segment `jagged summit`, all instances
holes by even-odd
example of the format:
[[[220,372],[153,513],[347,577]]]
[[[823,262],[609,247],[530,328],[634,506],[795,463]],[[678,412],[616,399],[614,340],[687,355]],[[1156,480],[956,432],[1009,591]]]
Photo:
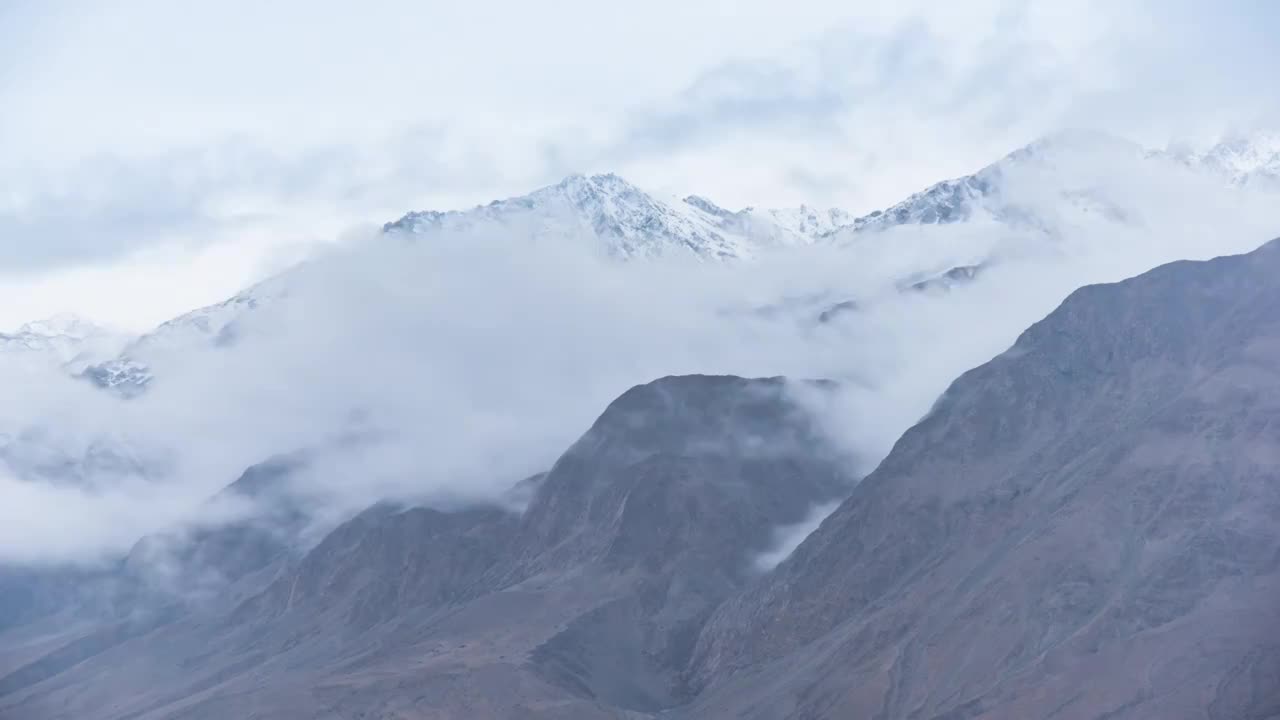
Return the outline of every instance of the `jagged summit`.
[[[1163,177],[1189,172],[1230,187],[1267,191],[1280,190],[1280,135],[1266,133],[1229,137],[1207,149],[1198,151],[1176,145],[1164,150],[1147,150],[1136,143],[1098,130],[1070,129],[1045,135],[970,175],[941,181],[890,207],[854,219],[837,232],[842,238],[901,226],[950,224],[970,221],[998,223],[1011,228],[1041,232],[1060,237],[1066,227],[1078,228],[1089,223],[1125,224],[1142,215],[1145,208],[1134,207],[1137,200],[1130,191],[1134,183],[1144,182],[1153,175]]]
[[[974,220],[992,220],[1020,226],[1043,226],[1047,218],[1038,209],[1026,208],[1008,193],[1011,185],[1036,183],[1051,189],[1070,204],[1084,182],[1079,171],[1081,165],[1091,168],[1113,159],[1140,160],[1144,152],[1139,145],[1103,132],[1081,129],[1068,129],[1049,134],[1011,152],[996,162],[972,174],[939,182],[886,209],[853,219],[848,230],[854,232],[884,230],[895,226],[946,224]]]
[[[990,220],[1023,227],[1043,227],[1055,221],[1041,208],[1025,208],[1025,187],[1034,183],[1050,189],[1070,210],[1121,217],[1127,214],[1096,193],[1090,173],[1112,163],[1173,163],[1190,170],[1223,177],[1233,186],[1280,186],[1280,132],[1230,136],[1200,152],[1184,148],[1148,151],[1132,141],[1098,130],[1065,129],[1038,138],[972,174],[941,181],[885,209],[857,217],[838,209],[823,210],[803,205],[797,208],[730,210],[701,195],[692,194],[675,201],[654,197],[614,173],[590,175],[576,174],[526,195],[500,200],[467,211],[416,211],[384,226],[387,231],[465,230],[491,223],[507,226],[527,224],[536,236],[584,234],[595,239],[610,256],[627,259],[689,252],[700,259],[735,259],[755,257],[762,249],[816,243],[835,235],[880,230],[902,225],[946,224],[974,220]]]
[[[751,208],[731,212],[703,197],[692,195],[682,201],[662,199],[645,192],[614,173],[590,175],[575,174],[523,196],[505,199],[464,211],[416,211],[384,226],[384,230],[423,233],[437,231],[456,232],[488,228],[520,228],[536,239],[584,238],[595,242],[606,255],[625,260],[687,254],[702,260],[729,260],[750,258],[770,247],[810,244],[848,219],[849,215],[839,210],[820,211],[803,206],[798,209],[759,210]]]
[[[1256,133],[1235,133],[1227,135],[1210,147],[1198,150],[1185,145],[1170,147],[1165,153],[1188,166],[1197,167],[1222,175],[1235,185],[1247,187],[1260,186],[1280,187],[1280,132],[1265,131]]]
[[[110,356],[119,350],[126,340],[126,336],[103,327],[75,314],[63,313],[40,320],[26,323],[11,333],[0,332],[0,352],[21,352],[47,355],[53,364],[81,366]]]

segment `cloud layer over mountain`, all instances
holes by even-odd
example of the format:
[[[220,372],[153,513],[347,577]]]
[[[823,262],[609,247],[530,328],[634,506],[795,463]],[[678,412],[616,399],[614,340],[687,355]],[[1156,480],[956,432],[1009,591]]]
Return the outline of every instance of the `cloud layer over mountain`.
[[[598,236],[532,239],[529,227],[492,225],[482,232],[374,235],[333,250],[273,280],[216,332],[155,350],[148,358],[154,378],[138,396],[126,400],[26,354],[4,354],[6,377],[19,379],[0,388],[1,451],[6,498],[0,556],[7,560],[86,559],[125,549],[142,534],[208,513],[203,503],[250,465],[282,453],[313,450],[318,460],[296,479],[322,518],[342,517],[383,498],[410,498],[437,504],[496,497],[515,482],[542,470],[586,428],[606,403],[628,387],[665,375],[697,372],[838,379],[846,387],[835,402],[816,407],[859,471],[869,471],[957,374],[1003,351],[1018,333],[1082,284],[1120,279],[1175,258],[1200,258],[1251,249],[1280,231],[1271,193],[1244,189],[1110,142],[1083,141],[1075,135],[1059,137],[1001,169],[1007,185],[966,222],[901,227],[835,236],[825,243],[763,256],[753,263],[707,264],[676,255],[622,265],[601,256]]]

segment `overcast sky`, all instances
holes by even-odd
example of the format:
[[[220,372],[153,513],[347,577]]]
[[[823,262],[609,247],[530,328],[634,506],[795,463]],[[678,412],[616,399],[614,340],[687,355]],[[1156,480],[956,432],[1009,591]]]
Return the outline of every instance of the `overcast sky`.
[[[700,193],[728,206],[817,204],[869,211],[944,177],[967,173],[1047,131],[1093,126],[1157,146],[1177,137],[1203,142],[1224,132],[1280,127],[1273,69],[1280,66],[1280,6],[1267,0],[1098,0],[915,2],[653,0],[621,6],[594,0],[435,2],[176,2],[155,0],[0,0],[0,330],[63,310],[136,330],[220,298],[357,227],[391,219],[410,209],[450,209],[528,191],[571,172],[613,171],[658,193]]]

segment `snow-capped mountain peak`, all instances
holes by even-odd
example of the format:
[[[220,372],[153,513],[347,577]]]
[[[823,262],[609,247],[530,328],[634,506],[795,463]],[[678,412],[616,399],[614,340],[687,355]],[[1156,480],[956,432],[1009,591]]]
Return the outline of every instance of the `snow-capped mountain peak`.
[[[153,379],[152,363],[180,356],[193,348],[226,346],[235,342],[240,322],[246,314],[255,310],[262,304],[275,302],[288,294],[288,273],[268,279],[221,303],[198,309],[163,323],[154,330],[128,343],[114,357],[85,367],[76,373],[101,387],[129,396],[140,393]]]
[[[876,211],[853,220],[848,232],[876,231],[904,225],[945,224],[973,220],[991,220],[1008,225],[1052,231],[1063,219],[1085,215],[1119,221],[1129,216],[1123,201],[1111,196],[1119,189],[1118,175],[1128,173],[1139,176],[1143,167],[1163,175],[1179,167],[1209,176],[1226,178],[1227,184],[1242,186],[1274,182],[1280,188],[1280,140],[1275,136],[1259,136],[1222,142],[1203,152],[1179,150],[1150,151],[1135,143],[1103,132],[1088,130],[1066,130],[1043,136],[970,175],[939,182],[882,211]]]
[[[106,329],[80,316],[70,313],[61,313],[39,321],[28,322],[19,328],[16,335],[24,335],[47,338],[64,337],[78,339],[83,339],[109,333]]]
[[[1219,174],[1238,186],[1270,185],[1280,187],[1280,132],[1261,132],[1252,134],[1234,134],[1226,136],[1210,147],[1199,150],[1184,145],[1170,147],[1165,153],[1191,167],[1197,167]]]
[[[82,317],[67,312],[41,320],[26,323],[11,333],[0,333],[0,352],[21,352],[47,355],[51,362],[62,365],[73,364],[87,364],[117,352],[127,340],[127,336],[104,328]]]
[[[705,198],[691,194],[682,200],[660,198],[646,192],[616,174],[575,175],[526,195],[500,200],[465,211],[415,211],[383,227],[388,232],[430,233],[436,231],[465,231],[489,227],[520,228],[537,240],[592,239],[607,256],[627,260],[685,254],[703,260],[749,259],[769,247],[812,243],[850,217],[841,210],[819,211],[805,207],[799,209],[730,211]]]
[[[703,197],[691,195],[683,199],[663,199],[644,191],[614,173],[590,175],[575,174],[525,195],[499,200],[469,210],[412,212],[383,226],[384,233],[426,237],[436,233],[482,237],[487,231],[520,242],[559,242],[590,241],[607,256],[624,261],[683,255],[704,261],[751,260],[767,249],[813,244],[853,219],[843,210],[820,210],[803,204],[800,208],[728,210]],[[128,344],[115,358],[83,368],[79,375],[102,387],[129,396],[142,391],[154,380],[156,369],[192,348],[225,346],[236,342],[243,320],[260,305],[271,305],[289,293],[291,273],[287,271],[222,303],[185,314]]]

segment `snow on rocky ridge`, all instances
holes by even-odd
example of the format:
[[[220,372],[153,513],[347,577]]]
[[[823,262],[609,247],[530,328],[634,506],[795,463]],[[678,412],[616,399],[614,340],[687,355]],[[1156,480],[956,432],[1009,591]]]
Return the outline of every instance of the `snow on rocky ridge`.
[[[287,294],[287,274],[266,280],[221,303],[196,310],[164,323],[151,332],[131,341],[116,356],[83,368],[80,374],[98,386],[128,396],[142,392],[153,379],[152,365],[196,347],[216,347],[230,344],[235,341],[238,326],[245,314]]]
[[[1280,190],[1280,133],[1262,133],[1251,136],[1233,136],[1201,150],[1175,145],[1163,150],[1147,150],[1135,143],[1095,131],[1071,130],[1047,135],[973,174],[939,182],[884,210],[857,217],[840,230],[851,233],[880,230],[903,225],[947,224],[972,220],[988,220],[1018,227],[1053,231],[1051,219],[1025,203],[1026,194],[1019,192],[1033,174],[1038,181],[1053,180],[1061,208],[1110,215],[1110,220],[1123,221],[1127,210],[1090,186],[1101,162],[1131,162],[1140,160],[1154,167],[1165,165],[1164,172],[1176,167],[1237,187],[1267,191]]]
[[[765,249],[809,244],[852,219],[846,212],[836,209],[821,211],[803,206],[795,209],[729,211],[702,197],[690,195],[681,201],[663,201],[641,190],[615,174],[572,175],[557,183],[523,196],[501,200],[466,211],[415,211],[383,227],[388,232],[428,233],[439,230],[459,232],[487,229],[515,229],[525,231],[534,240],[580,237],[599,238],[607,255],[626,260],[686,253],[703,260],[749,259]]]
[[[806,206],[800,208],[728,211],[697,195],[667,202],[651,196],[615,174],[587,176],[574,174],[558,183],[523,196],[496,201],[467,211],[414,211],[383,227],[387,234],[428,235],[436,231],[457,234],[492,232],[519,235],[537,242],[553,242],[570,238],[585,238],[598,244],[606,255],[617,260],[641,260],[682,255],[705,261],[750,260],[767,250],[812,244],[853,219],[849,213],[838,209],[820,210]],[[226,345],[234,342],[239,320],[261,304],[271,302],[287,293],[288,272],[247,289],[223,303],[193,311],[167,322],[128,345],[118,357],[83,369],[83,376],[99,386],[129,396],[142,391],[154,378],[152,367],[188,347]]]
[[[1188,166],[1201,168],[1220,175],[1238,186],[1261,186],[1280,187],[1280,132],[1265,132],[1252,135],[1231,135],[1207,149],[1199,150],[1184,146],[1175,145],[1162,152]]]

